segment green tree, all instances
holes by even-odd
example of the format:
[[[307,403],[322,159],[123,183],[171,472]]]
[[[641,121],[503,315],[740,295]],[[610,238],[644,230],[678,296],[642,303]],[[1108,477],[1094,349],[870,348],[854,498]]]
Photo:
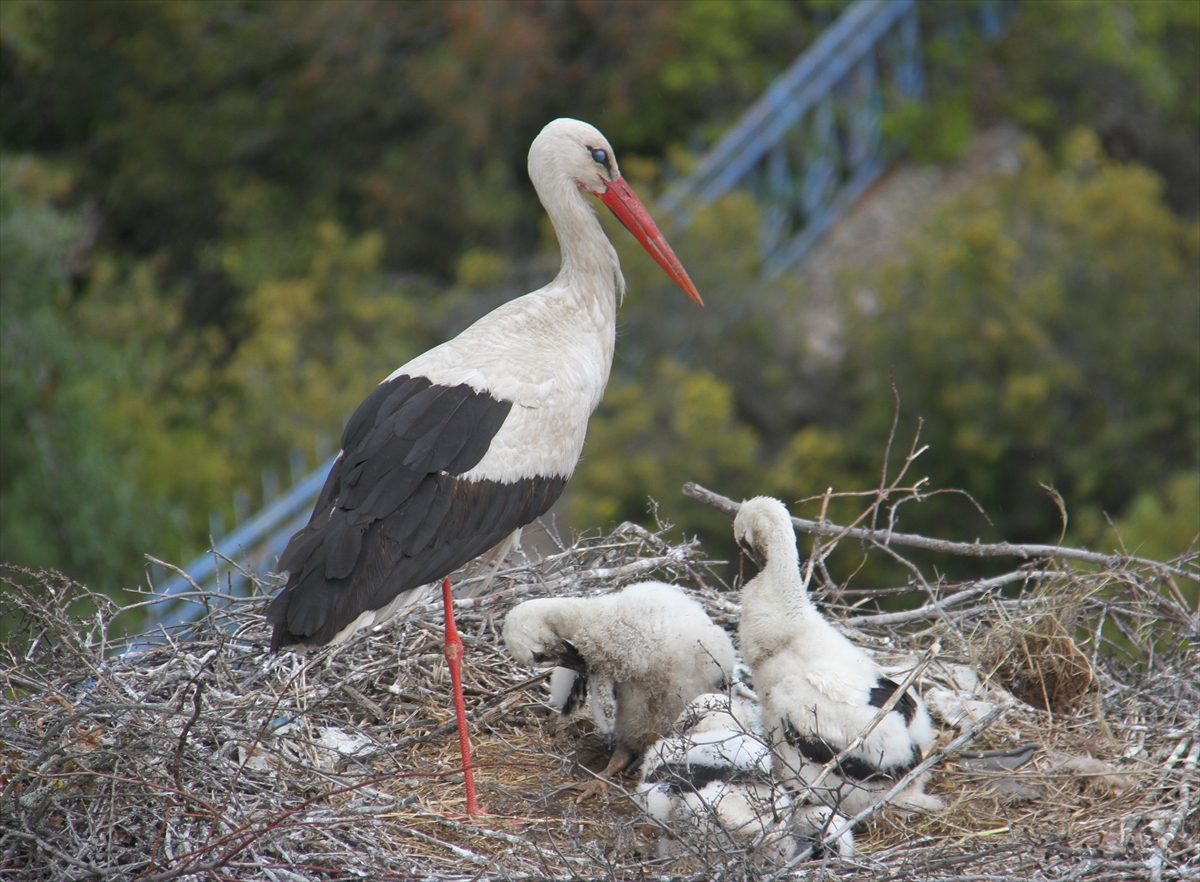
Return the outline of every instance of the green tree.
[[[255,288],[239,318],[245,337],[231,360],[219,369],[213,381],[226,391],[205,420],[214,439],[238,461],[264,466],[285,461],[291,450],[312,450],[318,438],[331,435],[377,383],[398,366],[438,341],[412,305],[414,299],[429,299],[426,285],[385,280],[378,269],[383,247],[381,235],[371,232],[351,241],[333,221],[319,225],[312,245],[310,266],[303,275],[263,280]]]
[[[355,236],[376,228],[384,233],[384,266],[449,279],[459,256],[477,246],[525,256],[535,250],[541,213],[524,171],[528,144],[546,122],[564,114],[594,121],[627,154],[662,155],[689,138],[713,139],[813,37],[830,2],[780,3],[767,0],[695,0],[672,4],[630,2],[529,4],[515,0],[399,4],[380,0],[283,4],[258,0],[61,0],[9,0],[0,37],[1,146],[69,159],[78,167],[78,192],[103,204],[102,243],[126,253],[166,256],[161,271],[187,288],[189,323],[226,327],[235,320],[244,290],[211,253],[212,246],[248,237],[274,238],[281,269],[287,259],[286,240],[330,219]]]
[[[119,347],[89,334],[88,307],[80,304],[70,273],[87,230],[80,217],[53,209],[47,201],[66,186],[66,175],[31,158],[0,158],[0,390],[0,559],[26,566],[57,566],[90,580],[96,587],[113,590],[134,580],[129,566],[161,535],[156,526],[160,506],[139,493],[124,475],[138,451],[114,438],[112,405],[115,392],[133,377]]]
[[[619,149],[625,173],[649,202],[658,185],[718,136],[844,5],[836,0],[639,2],[344,2],[9,0],[0,5],[0,148],[53,160],[4,160],[2,556],[57,565],[100,586],[129,584],[148,550],[179,560],[206,547],[209,511],[231,513],[231,490],[257,487],[260,472],[340,431],[343,418],[380,377],[491,306],[550,278],[546,225],[524,171],[529,140],[550,117],[575,115],[599,124]],[[892,414],[894,372],[905,418],[898,444],[926,417],[923,475],[976,494],[1006,538],[1056,539],[1059,515],[1038,483],[1053,484],[1066,498],[1076,536],[1109,542],[1105,513],[1129,542],[1188,533],[1187,483],[1197,471],[1196,228],[1167,210],[1192,211],[1200,127],[1199,8],[1189,3],[1019,3],[1000,42],[986,47],[961,26],[976,4],[922,6],[934,101],[891,124],[940,157],[962,148],[974,124],[1013,117],[1040,138],[1016,176],[984,183],[913,237],[909,255],[878,279],[855,279],[853,291],[873,290],[872,309],[851,315],[843,362],[814,356],[803,325],[807,294],[795,280],[762,281],[756,249],[759,215],[750,198],[735,195],[699,213],[686,231],[667,231],[709,305],[696,310],[603,211],[629,281],[612,384],[568,495],[575,527],[645,515],[650,495],[681,528],[729,550],[728,524],[677,495],[684,480],[703,480],[734,496],[770,492],[789,500],[876,486]],[[990,528],[944,499],[904,511],[906,527],[953,535]],[[830,514],[845,520],[858,506],[844,500]]]
[[[1160,487],[1143,489],[1126,508],[1123,514],[1115,523],[1115,537],[1094,518],[1084,520],[1074,532],[1095,547],[1107,547],[1117,539],[1120,547],[1131,554],[1159,560],[1168,560],[1187,551],[1195,549],[1200,532],[1200,471],[1181,471],[1169,476]],[[1195,604],[1196,586],[1181,585],[1184,594],[1190,593]]]
[[[966,497],[946,496],[902,509],[903,527],[949,537],[1054,541],[1062,530],[1058,508],[1042,485],[1058,489],[1068,506],[1073,534],[1085,542],[1113,542],[1103,536],[1104,513],[1117,517],[1139,505],[1140,523],[1151,522],[1150,505],[1178,525],[1168,535],[1194,537],[1188,506],[1179,506],[1176,474],[1194,474],[1200,461],[1200,244],[1196,224],[1178,219],[1163,202],[1161,180],[1144,168],[1106,158],[1095,137],[1081,130],[1067,140],[1058,166],[1032,142],[1025,147],[1019,172],[981,182],[912,235],[907,255],[875,277],[846,276],[841,294],[848,316],[844,362],[817,369],[806,353],[802,324],[790,317],[805,295],[790,281],[763,283],[753,245],[758,212],[748,200],[736,195],[700,215],[680,241],[679,253],[711,305],[692,310],[617,228],[612,230],[632,290],[621,311],[620,358],[604,406],[593,419],[584,461],[569,491],[575,524],[641,517],[646,494],[659,501],[667,518],[687,532],[700,532],[716,553],[733,553],[725,527],[676,494],[684,480],[698,480],[737,497],[770,492],[790,501],[877,487],[894,411],[893,378],[901,399],[901,421],[892,456],[893,475],[922,417],[922,441],[931,446],[912,469],[934,488],[963,488],[985,509],[990,523]],[[700,376],[729,398],[706,416],[706,430],[694,437],[671,428],[684,383]],[[866,502],[835,498],[827,514],[842,522],[855,518]],[[710,444],[728,445],[737,466],[715,467]]]
[[[919,161],[940,161],[960,155],[969,147],[972,128],[1010,119],[1035,136],[1052,153],[1079,126],[1095,131],[1110,158],[1149,166],[1165,180],[1165,200],[1176,212],[1193,217],[1200,215],[1200,52],[1200,5],[1190,0],[1066,0],[1011,4],[998,40],[991,41],[967,24],[978,18],[979,5],[972,0],[920,4],[931,102],[906,108],[889,123]]]
[[[48,200],[70,188],[70,175],[36,160],[2,158],[0,285],[3,322],[0,352],[0,451],[0,559],[25,565],[58,567],[106,591],[136,583],[147,551],[182,561],[208,547],[208,513],[216,510],[232,521],[232,490],[257,487],[260,469],[285,463],[293,449],[312,450],[317,437],[335,435],[345,417],[376,382],[409,357],[436,341],[428,327],[417,320],[406,288],[381,276],[379,234],[349,240],[332,222],[322,225],[301,244],[310,261],[301,275],[261,279],[238,322],[245,340],[230,359],[216,331],[191,329],[182,320],[180,300],[158,290],[153,265],[87,250],[87,225],[79,217],[54,209]],[[250,247],[224,252],[230,273],[252,279],[268,274]],[[92,264],[84,280],[71,270],[85,260]]]
[[[1020,12],[999,52],[1007,87],[1003,108],[1021,125],[1037,133],[1044,143],[1053,147],[1079,125],[1094,129],[1109,156],[1124,161],[1135,161],[1155,169],[1167,182],[1166,201],[1177,211],[1194,216],[1200,212],[1200,53],[1200,5],[1186,0],[1165,0],[1095,4],[1074,0],[1067,2],[1030,4]]]
[[[1106,159],[1094,136],[1080,130],[1067,141],[1062,169],[1056,169],[1037,147],[1026,146],[1021,171],[985,184],[947,208],[913,245],[912,257],[883,274],[872,305],[853,324],[850,365],[862,413],[853,430],[856,444],[884,438],[892,417],[889,374],[899,387],[907,428],[919,416],[925,419],[923,439],[932,449],[922,461],[937,486],[966,488],[987,508],[999,534],[1011,540],[1046,540],[1057,536],[1060,515],[1038,485],[1055,486],[1074,513],[1123,511],[1142,488],[1157,487],[1178,470],[1200,468],[1200,294],[1200,228],[1173,215],[1162,201],[1161,181],[1146,169]],[[952,512],[940,510],[940,531],[955,535]]]
[[[590,422],[584,455],[567,489],[568,511],[572,525],[578,529],[609,526],[625,520],[654,525],[654,514],[649,509],[651,500],[658,503],[658,516],[690,533],[697,533],[715,548],[728,545],[729,519],[682,498],[680,491],[685,481],[695,481],[731,492],[755,486],[757,437],[753,430],[736,420],[731,389],[707,371],[687,370],[664,358],[651,364],[645,376],[636,381],[617,377],[611,381],[602,404]]]

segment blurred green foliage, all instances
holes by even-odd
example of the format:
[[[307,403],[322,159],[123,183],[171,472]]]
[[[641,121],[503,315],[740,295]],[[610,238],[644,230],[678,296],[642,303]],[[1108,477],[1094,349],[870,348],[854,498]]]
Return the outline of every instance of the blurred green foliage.
[[[183,561],[207,546],[210,511],[233,521],[232,490],[257,487],[262,469],[282,470],[297,449],[310,467],[372,384],[500,301],[549,280],[553,239],[524,171],[527,145],[546,120],[567,114],[595,122],[618,148],[625,173],[648,201],[664,179],[725,129],[842,7],[838,0],[490,3],[6,0],[0,7],[1,169],[0,558],[60,568],[100,589],[134,584],[146,551]],[[737,497],[771,492],[789,501],[878,486],[897,387],[902,417],[895,448],[906,450],[919,416],[928,450],[913,467],[934,486],[968,489],[992,521],[959,496],[904,507],[901,527],[950,537],[1056,541],[1063,524],[1044,483],[1065,498],[1070,540],[1169,557],[1200,533],[1200,246],[1196,223],[1200,4],[1132,3],[1022,3],[995,46],[961,25],[972,4],[924,4],[932,102],[899,111],[886,124],[922,162],[961,154],[977,125],[1010,117],[1036,135],[1012,175],[981,182],[912,236],[907,255],[879,275],[847,277],[842,296],[847,317],[838,358],[813,352],[802,321],[810,295],[793,277],[766,283],[759,274],[757,206],[738,193],[698,213],[687,231],[667,231],[708,305],[695,309],[607,213],[602,213],[629,280],[612,380],[566,500],[572,527],[589,530],[626,517],[648,522],[651,497],[664,518],[703,536],[716,556],[731,552],[728,522],[679,496],[686,479]],[[829,517],[850,521],[863,505],[835,498]]]
[[[1114,525],[1121,544],[1128,553],[1157,560],[1168,560],[1195,541],[1200,523],[1200,472],[1182,471],[1171,476],[1159,486],[1144,490],[1127,506],[1123,515]],[[1195,597],[1196,586],[1180,585],[1182,591]],[[1089,529],[1084,529],[1083,534],[1098,532],[1098,526],[1094,525]]]
[[[893,476],[922,419],[921,442],[931,446],[913,468],[935,488],[962,488],[983,506],[986,517],[964,496],[904,508],[901,529],[963,539],[1055,542],[1064,527],[1049,487],[1066,500],[1072,539],[1114,551],[1119,545],[1104,516],[1130,512],[1125,540],[1177,555],[1200,533],[1200,512],[1185,499],[1200,472],[1200,226],[1173,214],[1162,199],[1162,181],[1143,167],[1106,158],[1095,136],[1080,129],[1065,139],[1061,162],[1055,163],[1032,140],[1024,143],[1018,171],[979,182],[911,238],[907,256],[878,273],[845,278],[847,352],[822,395],[838,399],[819,407],[823,418],[795,429],[754,417],[787,400],[789,386],[804,387],[803,358],[771,331],[787,328],[780,306],[801,296],[786,279],[774,284],[774,299],[736,244],[753,225],[753,207],[740,196],[729,197],[690,227],[681,253],[714,307],[693,313],[678,305],[671,321],[684,327],[654,334],[668,342],[677,334],[695,344],[688,371],[652,362],[635,382],[614,383],[590,430],[587,455],[571,488],[581,522],[638,516],[647,492],[659,502],[662,516],[727,547],[727,525],[700,517],[675,488],[691,479],[737,497],[769,492],[793,502],[813,498],[805,514],[815,518],[825,489],[867,491],[878,484],[895,412],[892,382],[902,402],[891,472]],[[655,297],[663,286],[639,276],[625,314],[671,309],[667,304],[646,307],[642,285]],[[842,499],[829,508],[830,518],[850,521],[866,504]],[[622,352],[636,358],[650,332],[631,327]],[[704,419],[688,416],[694,393],[692,383],[706,389]],[[642,264],[629,255],[631,280]]]
[[[660,503],[662,517],[724,545],[729,528],[727,516],[714,511],[698,511],[681,497],[680,488],[689,480],[711,487],[752,487],[759,471],[756,458],[758,434],[736,418],[732,389],[714,375],[704,370],[689,370],[668,359],[652,360],[645,375],[635,381],[615,377],[590,425],[585,456],[572,481],[568,498],[571,523],[578,526],[606,524],[628,520],[645,523],[651,515],[650,499]]]
[[[378,381],[401,363],[439,341],[429,336],[417,317],[413,302],[426,293],[427,285],[390,283],[380,273],[383,238],[374,231],[352,240],[332,221],[319,225],[312,240],[309,266],[303,275],[263,281],[254,287],[238,315],[243,337],[236,351],[211,377],[225,392],[209,413],[208,426],[239,462],[282,463],[292,449],[314,450],[319,438],[335,431]]]
[[[966,24],[980,13],[974,0],[942,0],[921,5],[930,102],[900,110],[887,126],[917,160],[937,162],[960,155],[969,147],[971,126],[1008,118],[1037,136],[1043,147],[1054,153],[1078,126],[1094,130],[1110,157],[1145,164],[1166,180],[1165,200],[1175,211],[1193,217],[1200,214],[1200,5],[1192,0],[1118,0],[1056,0],[1014,3],[1000,40],[993,43]]]
[[[1035,542],[1056,535],[1061,523],[1056,505],[1036,488],[1054,485],[1076,515],[1124,511],[1139,490],[1166,485],[1177,468],[1195,468],[1200,459],[1200,226],[1176,217],[1161,200],[1162,181],[1144,168],[1107,159],[1093,135],[1081,129],[1066,139],[1060,168],[1033,144],[1026,144],[1019,171],[979,186],[943,210],[912,248],[910,257],[882,274],[876,292],[851,325],[853,346],[847,366],[861,403],[852,434],[861,439],[884,436],[894,412],[885,390],[893,377],[903,401],[902,436],[919,415],[926,423],[921,439],[932,446],[921,465],[936,486],[962,488],[981,501],[996,522],[996,531],[977,525],[988,536]],[[934,531],[954,528],[953,505],[913,519]]]
[[[142,425],[131,425],[123,418],[139,388],[154,371],[154,338],[170,332],[171,318],[144,297],[139,280],[132,278],[110,310],[77,300],[70,276],[81,258],[77,249],[86,226],[77,215],[52,208],[47,202],[69,181],[66,175],[31,158],[0,160],[0,391],[0,494],[0,559],[22,563],[53,564],[71,572],[100,577],[111,587],[114,573],[128,568],[161,533],[158,522],[169,496],[144,497],[134,477],[142,463]]]
[[[526,254],[536,246],[541,212],[525,172],[527,145],[550,118],[574,114],[599,126],[626,154],[662,155],[675,138],[713,139],[818,32],[830,2],[607,2],[527,3],[510,0],[435,3],[335,2],[276,3],[263,0],[5,0],[6,36],[0,43],[1,144],[8,150],[34,151],[69,160],[78,172],[77,189],[103,205],[102,243],[125,252],[166,257],[163,271],[186,286],[189,322],[228,325],[246,288],[228,275],[215,249],[251,240],[268,246],[280,269],[302,270],[287,257],[286,241],[327,220],[356,231],[377,230],[383,235],[385,265],[449,279],[459,256],[476,247]]]

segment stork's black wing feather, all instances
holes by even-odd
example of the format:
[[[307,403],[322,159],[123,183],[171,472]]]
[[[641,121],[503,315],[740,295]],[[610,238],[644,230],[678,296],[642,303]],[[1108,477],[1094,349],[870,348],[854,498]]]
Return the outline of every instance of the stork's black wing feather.
[[[873,707],[882,708],[892,696],[899,687],[897,683],[886,677],[880,676],[877,680],[877,684],[870,690],[869,703]],[[906,691],[898,700],[892,710],[900,714],[904,717],[906,725],[912,723],[917,711],[917,706],[913,696]]]
[[[280,560],[280,569],[289,572],[289,582],[268,608],[268,621],[274,625],[272,648],[298,643],[323,645],[365,611],[382,608],[400,593],[441,578],[544,513],[560,495],[566,478],[554,475],[513,481],[465,480],[458,477],[479,464],[512,408],[512,403],[464,385],[440,386],[423,377],[400,376],[379,385],[352,415],[342,436],[342,453],[330,473],[308,525],[293,536]]]
[[[569,641],[564,640],[559,651],[543,653],[538,651],[533,654],[533,660],[538,663],[554,662],[556,668],[552,681],[552,702],[558,700],[554,694],[556,688],[553,683],[559,669],[570,671],[573,675],[570,688],[563,701],[560,712],[563,716],[567,716],[577,708],[582,706],[587,699],[588,679],[588,665],[576,646]]]
[[[922,758],[920,748],[914,744],[912,754],[903,761],[883,766],[860,755],[851,754],[838,762],[837,771],[846,778],[862,782],[880,779],[898,779],[920,763]],[[834,759],[844,748],[828,741],[820,735],[801,733],[789,718],[785,717],[781,720],[784,740],[798,752],[806,761],[818,765],[824,765]]]
[[[563,640],[563,651],[557,655],[556,662],[557,665],[581,673],[586,673],[588,665],[586,660],[575,645],[569,641]]]
[[[675,794],[700,792],[715,780],[730,784],[757,784],[768,783],[763,773],[755,767],[745,768],[731,762],[714,765],[703,762],[663,762],[648,772],[645,778],[645,783],[656,784],[665,784],[669,793]]]
[[[578,709],[583,707],[587,699],[588,683],[588,676],[586,671],[576,671],[577,675],[561,711],[562,716],[568,716]]]

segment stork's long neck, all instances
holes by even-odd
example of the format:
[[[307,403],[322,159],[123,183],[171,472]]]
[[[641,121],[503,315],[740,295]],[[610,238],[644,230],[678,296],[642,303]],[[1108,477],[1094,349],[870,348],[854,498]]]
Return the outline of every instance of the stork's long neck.
[[[582,306],[591,310],[597,308],[615,324],[616,301],[624,294],[625,284],[616,252],[602,229],[595,211],[581,190],[568,178],[558,177],[548,180],[544,178],[533,182],[558,237],[561,251],[561,268],[552,287],[564,289]]]
[[[790,617],[809,617],[817,615],[816,610],[808,596],[803,584],[799,568],[799,558],[794,531],[788,526],[776,530],[768,542],[769,554],[760,579],[755,580],[756,588],[780,614]]]
[[[786,648],[803,653],[807,648],[800,636],[810,632],[816,623],[821,621],[819,614],[807,596],[800,575],[794,534],[790,529],[776,531],[765,544],[768,550],[766,564],[758,575],[745,586],[743,598],[742,617],[739,629],[745,661],[753,670]]]

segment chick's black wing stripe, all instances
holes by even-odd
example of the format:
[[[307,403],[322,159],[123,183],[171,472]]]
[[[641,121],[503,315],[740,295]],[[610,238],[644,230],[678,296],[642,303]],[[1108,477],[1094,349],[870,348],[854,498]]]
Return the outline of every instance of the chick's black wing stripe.
[[[880,676],[877,680],[877,684],[870,690],[869,703],[873,707],[882,708],[892,696],[898,688],[898,684],[888,678]],[[917,706],[913,697],[906,691],[893,707],[893,711],[899,713],[904,717],[906,725],[912,723],[917,711]]]

